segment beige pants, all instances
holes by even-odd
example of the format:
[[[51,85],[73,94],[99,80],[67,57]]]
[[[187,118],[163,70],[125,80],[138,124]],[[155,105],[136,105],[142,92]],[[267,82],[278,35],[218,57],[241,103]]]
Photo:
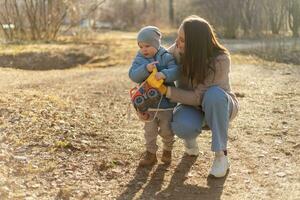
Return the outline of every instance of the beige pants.
[[[164,150],[171,151],[173,146],[174,140],[174,135],[171,129],[171,123],[173,114],[173,110],[169,110],[165,111],[158,111],[155,119],[151,122],[146,122],[144,127],[145,133],[144,133],[146,144],[146,150],[152,153],[156,153],[158,149],[157,140],[157,136],[159,135],[162,137],[163,147]],[[154,115],[155,113],[156,112],[152,111],[151,110],[150,115]]]

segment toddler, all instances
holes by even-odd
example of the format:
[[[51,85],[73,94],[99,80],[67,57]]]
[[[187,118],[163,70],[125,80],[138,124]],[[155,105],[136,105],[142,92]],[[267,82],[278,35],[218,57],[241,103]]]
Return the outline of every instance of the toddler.
[[[132,63],[132,65],[129,71],[129,76],[131,80],[139,84],[145,81],[150,74],[156,67],[158,72],[154,75],[157,80],[163,79],[165,86],[174,86],[174,82],[178,77],[180,72],[174,58],[165,48],[161,46],[161,39],[162,35],[159,29],[154,26],[146,26],[139,31],[137,38],[137,42],[140,49]],[[174,141],[174,135],[171,130],[171,125],[173,110],[176,105],[176,103],[171,102],[163,96],[158,108],[152,108],[148,113],[156,118],[148,122],[145,122],[144,129],[144,135],[146,143],[146,151],[139,163],[140,166],[147,166],[155,164],[157,161],[156,153],[158,149],[157,142],[157,137],[159,134],[162,138],[163,146],[163,152],[161,161],[168,165],[171,161],[172,153],[171,153]]]

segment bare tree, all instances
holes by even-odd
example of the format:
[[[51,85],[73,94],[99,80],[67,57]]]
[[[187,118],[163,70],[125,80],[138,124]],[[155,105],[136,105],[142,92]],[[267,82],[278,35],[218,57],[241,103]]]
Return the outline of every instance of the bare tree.
[[[58,32],[63,21],[67,14],[68,8],[64,2],[56,0],[39,0],[35,1],[29,0],[24,0],[26,14],[31,32],[31,40],[41,40],[48,39],[52,40],[52,39],[56,38]]]
[[[156,13],[157,9],[157,0],[152,0],[153,10],[154,13]]]
[[[251,30],[252,30],[253,25],[255,18],[255,17],[258,13],[257,12],[257,4],[256,0],[243,0],[241,6],[242,4],[241,11],[241,26],[244,31],[245,36],[246,35],[249,35]]]
[[[239,12],[240,5],[240,1],[238,0],[229,0],[228,2],[227,0],[227,5],[224,6],[226,9],[224,13],[223,23],[225,28],[224,36],[228,38],[236,38],[237,36],[237,32],[240,25],[240,20],[239,22],[240,16],[240,10]]]
[[[216,0],[204,1],[204,4],[202,0],[198,0],[198,1],[203,3],[203,5],[205,5],[207,9],[210,13],[210,17],[215,23],[216,24],[222,27],[224,36],[227,38],[236,38],[237,36],[237,32],[240,25],[240,21],[241,11],[240,13],[241,1],[239,0]]]
[[[0,11],[1,20],[0,21],[0,25],[2,28],[7,40],[18,39],[24,39],[28,38],[33,40],[54,39],[67,13],[67,7],[62,1],[56,0],[24,0],[20,1],[14,0],[5,0],[1,2],[2,8]],[[10,24],[9,28],[3,28],[6,24]]]
[[[172,25],[174,24],[174,1],[173,0],[169,0],[169,20]]]
[[[10,17],[9,19],[10,14],[9,14],[11,9],[10,8],[11,4],[7,4],[9,3],[6,1],[5,2],[1,2],[1,6],[3,10],[4,11],[0,13],[0,25],[6,38],[8,38],[9,39],[13,37],[13,33],[14,33],[11,26],[13,20]]]
[[[286,14],[286,0],[275,0],[277,1],[271,0],[265,0],[263,5],[266,12],[267,16],[269,20],[269,24],[272,32],[272,34],[279,34],[279,32],[282,26],[284,21],[284,17]]]
[[[68,5],[69,9],[68,14],[68,18],[70,22],[68,27],[63,31],[66,32],[72,28],[78,26],[82,20],[93,18],[93,14],[94,16],[97,10],[98,11],[101,5],[102,5],[107,1],[105,0],[99,0],[91,1],[87,4],[85,1],[73,0],[67,0]]]
[[[299,32],[298,32],[300,25],[300,1],[298,0],[289,0],[288,3],[288,18],[289,26],[293,33],[293,37],[299,37]]]
[[[148,7],[148,4],[147,0],[143,0],[143,10],[146,11]]]
[[[63,0],[65,1],[57,0],[0,0],[0,25],[4,33],[6,39],[9,40],[19,39],[20,40],[28,39],[33,40],[52,40],[56,38],[58,33],[61,28],[64,21],[76,3],[78,3],[78,0]],[[87,17],[97,9],[105,0],[101,0],[103,1],[98,1],[89,8],[87,13],[80,17]]]

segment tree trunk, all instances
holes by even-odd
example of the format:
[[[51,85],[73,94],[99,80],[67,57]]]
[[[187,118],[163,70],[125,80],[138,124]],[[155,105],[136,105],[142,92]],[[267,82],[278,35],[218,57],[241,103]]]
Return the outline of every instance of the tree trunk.
[[[288,17],[289,22],[289,26],[293,33],[293,37],[299,37],[299,33],[300,21],[300,2],[297,0],[290,0],[289,3],[288,11],[289,13],[289,19]]]
[[[144,0],[143,3],[143,10],[146,11],[148,6],[147,1],[148,0]]]
[[[153,13],[157,14],[156,13],[156,0],[153,0]]]
[[[254,18],[255,20],[254,15],[256,15],[257,11],[256,10],[255,0],[247,0],[240,2],[241,12],[241,26],[244,31],[244,34],[248,36],[252,30],[253,26]]]
[[[174,6],[173,2],[174,4],[173,0],[169,0],[169,20],[172,26],[174,23]]]
[[[284,0],[279,0],[275,1],[271,0],[267,0],[265,4],[263,4],[266,11],[269,19],[269,24],[273,35],[274,34],[278,35],[280,30],[282,27],[284,17],[285,19],[286,9],[286,5]]]

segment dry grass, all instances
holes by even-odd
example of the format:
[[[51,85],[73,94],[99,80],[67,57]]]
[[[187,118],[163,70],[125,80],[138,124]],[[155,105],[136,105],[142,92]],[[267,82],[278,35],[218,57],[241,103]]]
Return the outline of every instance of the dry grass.
[[[212,160],[210,149],[211,134],[205,131],[198,139],[202,154],[197,158],[184,157],[182,141],[177,139],[174,147],[172,165],[164,166],[160,162],[152,168],[141,169],[137,167],[140,155],[144,151],[143,124],[135,116],[128,121],[128,91],[134,84],[127,78],[128,68],[123,66],[101,69],[78,68],[66,70],[56,70],[45,72],[0,69],[0,182],[0,196],[4,199],[50,199],[63,197],[67,199],[120,199],[168,199],[173,200],[194,199],[283,199],[287,196],[295,200],[299,194],[299,149],[299,104],[299,71],[295,66],[271,68],[255,64],[234,64],[232,71],[232,86],[235,92],[246,94],[239,97],[241,107],[239,115],[231,124],[229,138],[229,153],[232,167],[227,177],[222,179],[212,179],[207,177]],[[161,157],[161,147],[157,155]]]

